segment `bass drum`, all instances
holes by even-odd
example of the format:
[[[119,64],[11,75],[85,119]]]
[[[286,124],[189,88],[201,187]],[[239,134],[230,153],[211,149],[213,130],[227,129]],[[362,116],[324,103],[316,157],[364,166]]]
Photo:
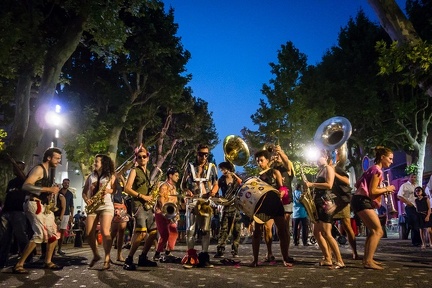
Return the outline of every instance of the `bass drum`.
[[[265,221],[255,216],[256,212],[258,209],[258,205],[257,205],[266,193],[270,192],[279,193],[276,189],[259,178],[254,176],[247,179],[238,190],[236,198],[236,204],[239,209],[246,215],[258,223],[262,225]]]

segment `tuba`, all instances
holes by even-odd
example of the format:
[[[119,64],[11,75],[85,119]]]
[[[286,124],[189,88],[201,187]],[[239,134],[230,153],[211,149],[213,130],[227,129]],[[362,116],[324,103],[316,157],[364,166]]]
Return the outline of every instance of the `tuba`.
[[[247,164],[249,160],[250,155],[248,147],[244,140],[237,136],[233,135],[229,135],[225,137],[223,144],[224,155],[226,160],[237,166],[243,166]]]
[[[316,131],[314,138],[314,142],[319,148],[327,150],[332,151],[336,150],[344,145],[351,135],[352,131],[352,127],[350,121],[344,117],[337,116],[326,120],[320,125]],[[345,161],[346,159],[346,151],[345,153]]]

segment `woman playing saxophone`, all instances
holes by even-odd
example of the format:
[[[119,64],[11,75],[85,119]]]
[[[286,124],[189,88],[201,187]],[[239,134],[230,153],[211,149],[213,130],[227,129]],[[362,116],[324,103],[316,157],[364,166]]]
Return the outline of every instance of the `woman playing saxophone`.
[[[341,269],[345,267],[338,245],[335,239],[333,238],[331,233],[333,217],[332,216],[336,207],[331,198],[330,192],[333,186],[335,176],[335,172],[332,166],[328,165],[330,162],[328,152],[322,149],[320,157],[317,162],[319,170],[316,176],[316,182],[311,182],[305,181],[305,185],[310,188],[314,188],[315,193],[314,196],[314,200],[318,215],[318,221],[314,226],[314,235],[323,254],[324,259],[318,264],[321,266],[330,266],[330,269]],[[334,264],[332,260],[331,251],[336,259]]]
[[[86,205],[91,206],[94,201],[100,201],[93,210],[92,213],[87,215],[86,224],[86,233],[88,241],[93,253],[93,258],[88,267],[93,267],[101,258],[97,249],[96,242],[96,228],[99,222],[102,237],[102,241],[105,254],[103,269],[110,269],[110,252],[112,244],[112,240],[110,234],[111,223],[114,215],[114,208],[111,195],[113,192],[115,177],[115,173],[114,164],[110,157],[106,155],[99,154],[95,156],[93,173],[89,175],[85,183],[82,195]]]

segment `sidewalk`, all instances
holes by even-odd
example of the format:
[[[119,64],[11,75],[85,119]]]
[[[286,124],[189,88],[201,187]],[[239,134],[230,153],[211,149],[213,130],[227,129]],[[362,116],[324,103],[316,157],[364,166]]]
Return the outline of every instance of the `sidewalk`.
[[[41,262],[36,262],[25,267],[32,271],[30,275],[17,275],[9,273],[0,273],[0,287],[21,287],[29,285],[36,287],[51,287],[55,286],[72,287],[95,287],[99,288],[110,287],[188,287],[298,287],[369,287],[374,288],[387,286],[396,287],[429,287],[432,283],[432,248],[422,249],[412,246],[410,240],[398,240],[398,234],[392,233],[389,238],[381,240],[376,254],[376,259],[384,263],[385,270],[379,271],[364,269],[360,260],[352,260],[351,251],[348,245],[339,246],[347,268],[339,270],[330,270],[326,267],[320,267],[318,264],[322,256],[317,246],[290,246],[290,256],[295,258],[294,268],[287,268],[282,265],[278,242],[274,242],[272,247],[276,262],[262,263],[258,268],[251,268],[247,266],[252,260],[251,244],[241,244],[239,248],[240,264],[233,266],[223,265],[218,258],[212,258],[216,251],[216,245],[212,244],[210,248],[211,260],[215,267],[210,269],[183,269],[180,264],[160,263],[154,268],[141,267],[136,271],[126,271],[122,269],[122,263],[114,263],[108,271],[101,270],[103,262],[99,262],[92,268],[88,269],[88,261],[93,257],[88,244],[83,244],[83,248],[75,248],[72,243],[64,246],[66,257],[55,256],[53,261],[66,266],[62,271],[52,271],[41,269]],[[173,253],[177,256],[183,256],[187,249],[184,244],[180,244]],[[357,237],[359,255],[363,255],[365,237]],[[260,259],[264,258],[266,251],[265,245],[261,244],[260,249]],[[112,248],[111,257],[115,260],[117,251]],[[123,255],[127,256],[128,250],[123,250]],[[229,256],[229,244],[225,255]],[[140,250],[135,255],[136,263]],[[153,257],[153,249],[148,256]],[[200,245],[196,245],[196,249],[200,249]]]

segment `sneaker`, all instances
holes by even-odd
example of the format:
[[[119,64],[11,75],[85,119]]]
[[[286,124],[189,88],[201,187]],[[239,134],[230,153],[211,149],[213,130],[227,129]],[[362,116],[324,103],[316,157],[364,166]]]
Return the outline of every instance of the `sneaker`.
[[[133,262],[133,258],[131,257],[127,257],[123,266],[123,269],[126,270],[131,271],[135,271],[137,269],[135,264]]]
[[[140,255],[138,259],[138,266],[147,267],[156,267],[157,265],[157,263],[148,259],[146,255]]]
[[[62,250],[58,250],[57,253],[62,256],[65,256],[67,254]]]
[[[212,268],[215,266],[210,263],[210,258],[208,253],[206,252],[202,252],[198,254],[198,261],[199,259],[198,267],[205,268]]]

